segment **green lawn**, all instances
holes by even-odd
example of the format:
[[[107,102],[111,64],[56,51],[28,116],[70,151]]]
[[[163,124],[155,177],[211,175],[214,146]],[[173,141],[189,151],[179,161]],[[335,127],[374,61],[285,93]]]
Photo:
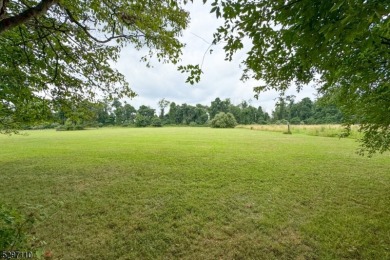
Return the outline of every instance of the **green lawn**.
[[[300,134],[286,135],[279,133],[240,129],[168,128],[130,128],[101,129],[72,132],[32,131],[26,136],[0,136],[0,203],[16,209],[26,215],[38,209],[42,218],[35,223],[30,235],[37,241],[34,247],[53,252],[53,259],[316,259],[390,259],[390,153],[368,158],[354,154],[358,145],[355,140],[309,136]]]

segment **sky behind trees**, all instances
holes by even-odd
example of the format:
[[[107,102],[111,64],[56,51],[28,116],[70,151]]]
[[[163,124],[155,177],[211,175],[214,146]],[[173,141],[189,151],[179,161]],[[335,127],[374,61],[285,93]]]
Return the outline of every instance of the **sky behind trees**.
[[[182,41],[187,45],[183,52],[182,64],[202,64],[204,73],[199,84],[192,85],[185,83],[186,75],[179,72],[174,64],[162,64],[155,60],[151,64],[153,68],[147,68],[145,63],[140,62],[141,57],[146,54],[146,51],[138,51],[129,46],[123,49],[119,61],[114,65],[120,72],[124,74],[131,87],[139,95],[127,102],[138,108],[141,105],[148,105],[157,109],[157,102],[163,98],[178,103],[185,103],[193,105],[200,103],[209,103],[217,97],[224,99],[229,97],[232,102],[237,104],[244,100],[251,100],[253,106],[262,106],[265,111],[270,113],[274,106],[278,95],[277,91],[269,91],[261,94],[257,101],[254,97],[253,87],[262,83],[251,80],[244,82],[240,81],[241,74],[240,63],[245,54],[245,49],[235,55],[232,62],[224,61],[225,54],[221,45],[210,46],[213,39],[213,34],[222,20],[217,20],[214,14],[209,13],[211,8],[207,2],[205,6],[198,0],[194,4],[187,4],[186,9],[190,11],[191,17],[190,27],[183,34]],[[297,102],[306,96],[315,99],[315,89],[309,85],[298,94],[293,86],[286,94],[295,94]]]

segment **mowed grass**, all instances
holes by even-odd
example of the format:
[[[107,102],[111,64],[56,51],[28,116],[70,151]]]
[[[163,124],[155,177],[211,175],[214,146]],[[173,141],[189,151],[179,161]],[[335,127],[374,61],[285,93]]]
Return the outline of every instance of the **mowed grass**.
[[[89,130],[74,132],[32,131],[26,136],[0,136],[0,203],[11,205],[28,214],[31,207],[39,208],[45,217],[36,223],[32,232],[37,239],[46,243],[41,247],[52,252],[55,259],[390,259],[390,155],[387,153],[370,159],[354,154],[358,145],[355,140],[296,135],[242,129],[168,128],[125,128]]]

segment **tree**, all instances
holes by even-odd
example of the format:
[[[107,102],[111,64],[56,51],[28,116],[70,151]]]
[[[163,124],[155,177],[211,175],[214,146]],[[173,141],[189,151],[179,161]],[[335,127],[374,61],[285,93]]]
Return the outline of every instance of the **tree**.
[[[390,149],[390,119],[388,115],[390,106],[390,2],[382,0],[372,1],[350,0],[321,1],[303,0],[271,1],[237,0],[213,0],[211,11],[226,21],[216,32],[214,43],[224,43],[227,60],[231,60],[234,53],[245,47],[243,38],[250,38],[250,49],[244,61],[243,80],[251,78],[264,80],[266,84],[255,88],[257,94],[263,91],[274,89],[282,93],[293,83],[300,89],[311,82],[316,82],[319,94],[342,109],[346,125],[360,124],[360,129],[364,134],[362,150],[371,154],[377,151],[383,152]]]
[[[177,39],[189,23],[189,14],[180,6],[187,1],[155,0],[143,0],[135,1],[125,0],[113,1],[101,0],[70,1],[54,0],[0,0],[0,128],[6,127],[6,122],[13,122],[14,127],[18,121],[23,121],[15,111],[25,110],[28,102],[39,98],[51,103],[59,103],[63,100],[74,103],[86,99],[95,99],[96,93],[112,98],[131,97],[136,95],[130,88],[123,75],[111,67],[110,63],[118,59],[121,49],[128,44],[137,49],[146,48],[151,51],[142,59],[146,61],[154,55],[159,61],[177,63],[184,45]],[[29,109],[30,113],[40,114],[35,111]]]
[[[135,118],[136,112],[136,110],[132,105],[128,104],[125,101],[125,104],[123,108],[124,112],[124,117],[125,121],[126,121],[131,124],[133,123]]]
[[[299,118],[299,121],[303,121],[307,124],[307,120],[312,117],[313,113],[313,102],[310,98],[306,97],[307,98],[304,98],[299,102],[293,105],[291,109],[291,117],[294,118]]]
[[[57,107],[57,112],[58,118],[61,124],[66,126],[65,129],[70,130],[78,129],[82,129],[86,126],[96,126],[99,119],[99,115],[101,107],[100,107],[99,103],[93,103],[87,100],[83,100],[77,103],[72,103],[65,105],[61,107]]]
[[[162,127],[162,122],[160,118],[156,116],[154,117],[153,118],[151,122],[151,125],[155,127]]]
[[[237,124],[236,120],[233,115],[234,114],[229,113],[219,112],[211,121],[211,127],[216,128],[234,128]]]
[[[170,103],[171,102],[167,100],[166,101],[164,97],[163,100],[162,98],[159,102],[158,100],[158,105],[160,109],[160,119],[164,119],[163,118],[165,114],[165,109]]]
[[[107,101],[100,101],[95,104],[95,107],[97,115],[97,121],[100,126],[102,126],[106,124],[111,124],[114,122],[110,122],[110,115],[111,111],[109,105]]]
[[[228,112],[229,107],[231,104],[231,103],[230,99],[226,99],[223,101],[218,97],[213,101],[212,100],[211,105],[209,110],[210,114],[211,119],[212,118],[217,114],[220,112]]]
[[[259,106],[257,110],[257,123],[261,124],[265,124],[266,122],[265,114],[261,106]]]
[[[155,116],[155,109],[150,108],[149,106],[141,105],[138,110],[135,118],[135,122],[136,126],[146,126],[151,124],[152,122],[152,120]]]
[[[140,114],[137,114],[135,117],[135,126],[140,127],[145,127],[151,124],[152,120],[152,119]]]
[[[199,125],[201,125],[205,124],[208,120],[208,118],[207,107],[204,106],[200,104],[197,104],[195,110],[195,123]]]
[[[282,119],[287,120],[288,118],[288,110],[287,103],[285,99],[281,97],[279,97],[279,98],[275,105],[275,109],[273,112],[273,118],[275,121],[284,120]]]
[[[121,103],[118,98],[114,98],[112,105],[113,108],[115,108],[114,112],[115,116],[115,123],[116,125],[120,125],[125,121],[124,114],[124,110]]]
[[[178,110],[177,106],[178,107],[175,102],[171,102],[170,104],[170,108],[168,113],[169,123],[172,124],[177,124],[176,116],[177,108]]]

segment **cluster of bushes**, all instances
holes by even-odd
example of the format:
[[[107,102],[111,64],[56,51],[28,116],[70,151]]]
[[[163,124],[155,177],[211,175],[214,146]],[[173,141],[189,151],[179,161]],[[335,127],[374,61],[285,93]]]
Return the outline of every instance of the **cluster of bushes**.
[[[160,118],[156,116],[151,118],[151,117],[146,116],[139,114],[137,114],[135,118],[135,126],[138,127],[154,126],[155,127],[162,127],[163,124],[161,119]]]
[[[21,128],[24,130],[37,130],[50,129],[54,129],[60,126],[60,124],[58,123],[46,122],[42,122],[44,123],[41,123],[33,125],[23,125]]]
[[[80,122],[74,121],[70,119],[67,119],[64,125],[60,125],[55,129],[58,131],[68,131],[77,130],[81,130],[85,129],[85,126]]]

